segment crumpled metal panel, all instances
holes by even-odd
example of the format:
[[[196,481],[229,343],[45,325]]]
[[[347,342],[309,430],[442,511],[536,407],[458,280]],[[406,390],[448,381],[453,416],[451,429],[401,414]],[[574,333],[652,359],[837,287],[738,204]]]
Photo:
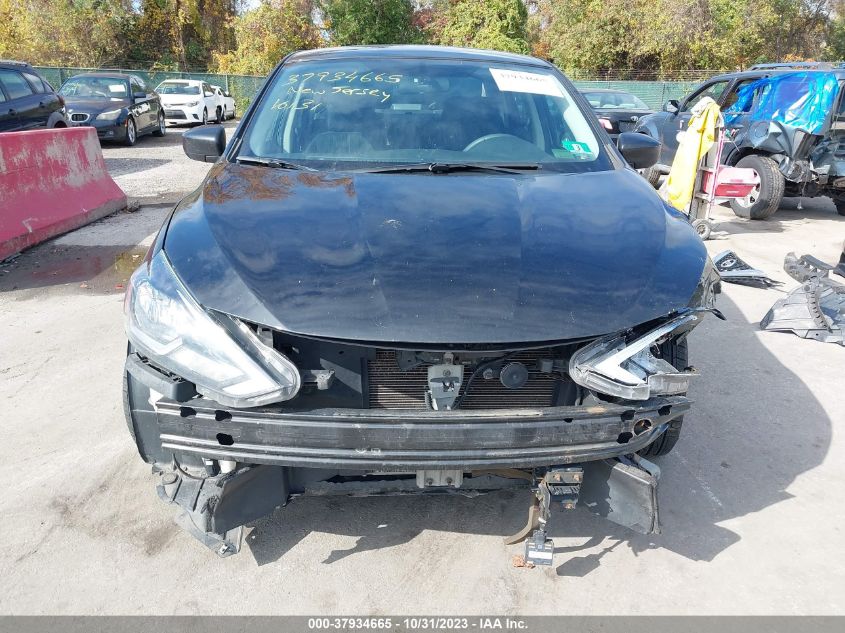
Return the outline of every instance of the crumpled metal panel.
[[[773,121],[788,126],[801,129],[811,134],[822,134],[827,117],[836,99],[839,89],[837,75],[831,72],[816,72],[798,72],[774,75],[751,83],[739,89],[736,102],[723,112],[726,125],[730,126],[740,115],[750,112],[750,121]],[[754,96],[759,91],[761,96],[757,105],[752,111]]]
[[[824,342],[830,342],[845,345],[845,285],[824,277],[812,277],[785,297],[778,300],[761,321],[760,327],[765,330],[790,331],[803,338],[811,338]]]

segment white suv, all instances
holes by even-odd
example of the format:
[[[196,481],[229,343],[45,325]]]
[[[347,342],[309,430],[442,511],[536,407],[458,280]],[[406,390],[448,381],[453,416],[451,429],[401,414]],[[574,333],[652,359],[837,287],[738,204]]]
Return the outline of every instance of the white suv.
[[[199,80],[171,79],[161,83],[156,89],[160,96],[165,113],[166,124],[177,124],[196,123],[205,124],[210,120],[220,123],[224,117],[222,97],[207,83]]]

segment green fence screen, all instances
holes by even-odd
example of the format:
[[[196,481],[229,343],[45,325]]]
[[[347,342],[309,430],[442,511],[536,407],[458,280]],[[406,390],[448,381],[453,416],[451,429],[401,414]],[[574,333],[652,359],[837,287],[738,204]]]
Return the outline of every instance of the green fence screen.
[[[211,84],[220,86],[229,91],[236,99],[241,112],[251,101],[266,77],[224,74],[117,69],[97,69],[54,67],[37,67],[38,71],[55,87],[59,86],[67,79],[79,73],[97,71],[110,71],[136,74],[154,87],[166,79],[191,79],[207,81]],[[659,109],[668,99],[679,99],[687,94],[700,81],[651,81],[629,80],[579,80],[573,81],[577,88],[583,90],[593,88],[605,88],[625,90],[637,96],[653,109]]]
[[[590,81],[578,80],[573,82],[580,91],[599,88],[623,90],[638,97],[652,109],[658,110],[670,99],[680,99],[688,94],[700,81],[650,81],[628,80]]]
[[[40,74],[52,85],[57,89],[69,78],[80,73],[91,72],[117,72],[134,74],[142,78],[148,85],[155,87],[164,80],[171,79],[189,79],[206,81],[211,84],[219,86],[230,92],[237,102],[241,112],[251,101],[266,77],[260,76],[252,76],[190,72],[177,72],[115,68],[80,68],[58,67],[36,67]]]

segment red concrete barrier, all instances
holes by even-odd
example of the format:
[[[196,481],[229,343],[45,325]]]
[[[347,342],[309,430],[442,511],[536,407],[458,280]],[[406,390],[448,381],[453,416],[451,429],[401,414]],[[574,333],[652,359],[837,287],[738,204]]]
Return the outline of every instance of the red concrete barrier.
[[[87,224],[126,206],[126,196],[108,174],[95,129],[88,127],[71,128],[5,133],[0,134],[0,260],[43,241]]]

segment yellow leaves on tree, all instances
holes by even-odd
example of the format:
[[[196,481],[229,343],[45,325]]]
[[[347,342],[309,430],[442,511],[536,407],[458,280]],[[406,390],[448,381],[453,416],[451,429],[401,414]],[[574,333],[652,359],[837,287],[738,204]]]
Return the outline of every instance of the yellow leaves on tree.
[[[296,50],[313,48],[322,45],[320,35],[310,16],[310,4],[291,0],[263,0],[257,7],[234,19],[235,38],[237,42],[237,48],[224,54],[217,54],[215,60],[218,72],[238,74],[267,74],[288,54]]]

